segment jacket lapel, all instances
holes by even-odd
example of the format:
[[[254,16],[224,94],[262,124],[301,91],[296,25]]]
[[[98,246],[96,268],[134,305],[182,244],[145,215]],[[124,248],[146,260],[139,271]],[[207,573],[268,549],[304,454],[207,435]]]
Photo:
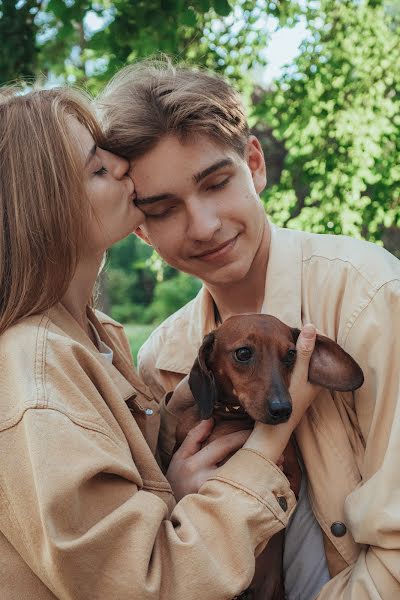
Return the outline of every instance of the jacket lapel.
[[[273,315],[292,327],[301,327],[302,323],[301,289],[302,271],[302,254],[301,241],[296,232],[271,226],[271,238],[265,288],[265,295],[261,313]]]
[[[180,311],[171,317],[170,325],[176,320],[176,328],[170,327],[169,336],[162,348],[157,359],[156,366],[158,369],[185,375],[188,374],[197,356],[198,349],[200,348],[204,335],[216,327],[212,297],[206,288],[203,286],[196,297],[185,307],[185,314],[184,319],[180,319]]]

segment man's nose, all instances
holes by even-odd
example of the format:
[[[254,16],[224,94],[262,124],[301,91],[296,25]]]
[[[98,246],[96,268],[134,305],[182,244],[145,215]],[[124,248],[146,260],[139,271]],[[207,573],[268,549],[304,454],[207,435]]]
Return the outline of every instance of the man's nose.
[[[221,227],[221,221],[214,207],[201,206],[200,203],[193,207],[191,207],[189,214],[189,219],[187,231],[187,235],[191,240],[207,242],[211,240],[215,234]]]

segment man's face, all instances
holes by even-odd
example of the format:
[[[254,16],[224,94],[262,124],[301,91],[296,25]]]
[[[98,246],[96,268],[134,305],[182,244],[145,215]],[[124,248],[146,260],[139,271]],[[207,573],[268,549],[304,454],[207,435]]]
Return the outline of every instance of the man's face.
[[[175,137],[170,136],[161,140],[155,148],[132,163],[130,173],[133,179],[137,196],[136,204],[146,215],[145,223],[137,230],[137,234],[151,244],[167,263],[179,270],[192,274],[211,285],[223,285],[238,282],[248,273],[262,239],[266,221],[264,210],[258,195],[265,186],[265,165],[259,142],[252,135],[247,145],[244,158],[240,157],[233,149],[216,145],[211,139],[204,136],[183,144]]]

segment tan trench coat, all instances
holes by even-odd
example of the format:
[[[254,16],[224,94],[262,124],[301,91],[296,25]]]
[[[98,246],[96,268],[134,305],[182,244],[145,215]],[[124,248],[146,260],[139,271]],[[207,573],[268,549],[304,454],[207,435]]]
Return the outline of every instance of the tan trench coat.
[[[103,315],[91,316],[102,340],[114,349],[114,364],[110,364],[97,350],[68,312],[60,304],[45,315],[30,317],[0,336],[0,600],[156,600],[228,600],[247,586],[252,576],[255,553],[259,553],[273,534],[285,526],[296,501],[283,474],[259,453],[242,449],[202,486],[199,494],[187,496],[176,505],[171,489],[154,458],[159,424],[158,405],[133,371],[127,340],[120,325]],[[289,508],[285,512],[277,500],[283,495]]]
[[[272,314],[292,326],[298,327],[312,321],[320,331],[335,340],[358,361],[364,371],[365,383],[356,393],[321,393],[304,418],[297,432],[297,438],[308,473],[311,505],[324,534],[325,547],[331,579],[318,595],[318,600],[398,600],[400,596],[400,262],[388,253],[374,245],[340,236],[320,236],[273,227],[262,312]],[[215,327],[214,313],[210,294],[203,288],[195,299],[162,324],[152,335],[139,354],[139,373],[159,401],[189,371],[204,335]],[[167,459],[173,445],[174,419],[164,407],[161,448]],[[346,534],[337,538],[330,527],[337,521],[346,525]]]

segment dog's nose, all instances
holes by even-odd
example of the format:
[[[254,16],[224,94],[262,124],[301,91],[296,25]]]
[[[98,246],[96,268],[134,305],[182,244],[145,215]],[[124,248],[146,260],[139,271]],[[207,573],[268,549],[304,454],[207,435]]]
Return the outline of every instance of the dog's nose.
[[[292,411],[292,407],[290,403],[286,400],[282,400],[275,398],[270,401],[269,406],[269,412],[274,422],[279,423],[284,422],[288,420],[290,416]]]

